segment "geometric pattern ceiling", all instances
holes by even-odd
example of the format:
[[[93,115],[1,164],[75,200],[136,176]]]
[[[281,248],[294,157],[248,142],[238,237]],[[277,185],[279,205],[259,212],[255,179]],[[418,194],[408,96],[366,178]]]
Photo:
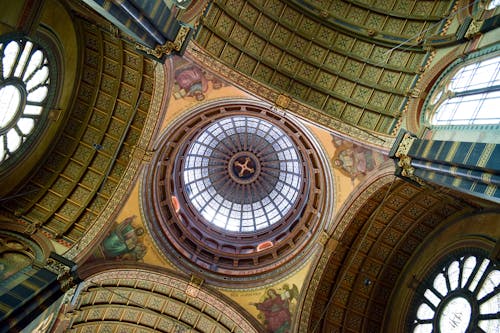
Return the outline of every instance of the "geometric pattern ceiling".
[[[246,313],[239,306],[226,299],[222,295],[207,289],[195,283],[174,275],[136,269],[120,269],[116,264],[114,269],[88,278],[84,282],[85,286],[80,295],[76,309],[70,312],[73,318],[69,332],[89,333],[96,332],[131,333],[148,332],[175,332],[246,333],[257,332],[261,331],[261,326],[254,320],[243,317],[240,313]]]
[[[334,251],[325,251],[313,277],[302,313],[300,332],[376,332],[380,331],[389,302],[398,278],[404,266],[427,236],[447,218],[461,212],[471,211],[474,207],[464,200],[457,200],[452,193],[425,187],[419,187],[401,180],[395,180],[392,184],[393,175],[378,179],[362,192],[343,217],[332,238],[339,242]]]
[[[428,59],[429,52],[421,46],[424,38],[438,34],[446,25],[443,19],[450,11],[450,1],[381,1],[375,0],[355,1],[334,1],[226,0],[213,3],[203,22],[195,41],[204,51],[230,68],[251,78],[281,94],[287,95],[310,108],[310,112],[304,116],[333,129],[331,118],[380,134],[390,134],[394,131],[411,91]]]
[[[46,161],[32,176],[21,192],[26,194],[20,197],[14,196],[0,204],[2,208],[25,221],[44,229],[69,244],[77,241],[95,221],[102,212],[117,189],[124,185],[122,181],[127,169],[129,160],[135,146],[139,145],[152,99],[154,83],[154,63],[136,52],[132,44],[119,40],[107,32],[89,24],[83,20],[76,20],[75,24],[79,26],[82,39],[80,65],[82,69],[78,88],[75,92],[75,101],[69,113],[65,128],[50,154],[45,157]]]

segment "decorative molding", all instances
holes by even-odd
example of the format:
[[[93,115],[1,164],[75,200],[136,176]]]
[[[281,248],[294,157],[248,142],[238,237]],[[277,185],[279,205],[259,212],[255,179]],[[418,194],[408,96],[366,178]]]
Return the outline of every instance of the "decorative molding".
[[[245,75],[227,66],[201,49],[196,43],[192,42],[188,44],[185,55],[199,65],[208,68],[209,70],[248,91],[271,103],[285,102],[284,97],[288,97],[287,111],[307,121],[312,122],[316,125],[324,128],[328,131],[350,136],[359,141],[364,142],[379,148],[390,148],[395,138],[370,132],[331,117],[296,100],[283,94],[277,90],[272,89]]]
[[[159,59],[166,55],[171,55],[175,51],[179,52],[182,48],[185,41],[190,31],[190,26],[181,26],[178,32],[174,41],[168,41],[162,45],[157,45],[153,50],[141,44],[137,43],[136,44],[137,49],[153,56]]]

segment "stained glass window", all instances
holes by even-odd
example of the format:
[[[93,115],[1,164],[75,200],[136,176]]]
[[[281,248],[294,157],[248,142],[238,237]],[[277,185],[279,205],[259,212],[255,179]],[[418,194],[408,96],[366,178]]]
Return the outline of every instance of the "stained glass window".
[[[44,111],[50,83],[48,60],[43,50],[33,43],[25,39],[16,39],[0,43],[1,68],[0,75],[0,164],[12,156],[33,133]]]
[[[410,325],[414,333],[448,332],[452,333],[467,332],[500,332],[500,271],[495,263],[479,252],[472,254],[466,250],[440,264],[434,272],[428,276],[420,288],[422,295],[418,300]]]

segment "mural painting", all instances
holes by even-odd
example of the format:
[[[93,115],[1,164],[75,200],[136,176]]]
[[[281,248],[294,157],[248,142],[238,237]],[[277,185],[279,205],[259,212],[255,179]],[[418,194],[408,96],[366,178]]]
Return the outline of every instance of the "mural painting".
[[[204,100],[210,84],[213,89],[219,89],[228,84],[211,73],[201,69],[193,63],[178,57],[176,57],[174,61],[175,75],[174,73],[175,82],[173,92],[174,99],[189,98],[193,98],[199,101]]]
[[[336,149],[336,150],[332,159],[332,164],[334,168],[340,171],[345,175],[349,177],[352,181],[356,180],[360,180],[368,173],[376,168],[385,161],[388,157],[380,153],[373,150],[340,138],[336,136],[332,135],[332,141]]]
[[[94,254],[94,259],[106,259],[125,260],[142,261],[147,251],[147,247],[145,246],[143,241],[144,229],[142,226],[135,226],[133,223],[136,216],[134,215],[124,219],[121,223],[116,223],[104,239]]]
[[[295,310],[297,305],[299,294],[298,287],[294,284],[290,287],[286,282],[281,288],[271,288],[267,289],[260,303],[252,303],[260,312],[257,318],[263,322],[266,328],[268,333],[289,333],[291,330],[291,317]]]

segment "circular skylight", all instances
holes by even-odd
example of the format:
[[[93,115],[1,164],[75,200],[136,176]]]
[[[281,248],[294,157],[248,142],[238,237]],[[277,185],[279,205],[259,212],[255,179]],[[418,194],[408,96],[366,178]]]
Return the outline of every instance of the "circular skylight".
[[[288,135],[278,127],[263,119],[249,116],[235,116],[219,119],[203,129],[190,145],[184,157],[182,172],[183,186],[188,199],[196,210],[208,223],[231,232],[252,232],[266,228],[282,220],[290,211],[298,199],[303,181],[302,164],[296,147]]]
[[[24,39],[7,41],[0,44],[1,56],[0,105],[1,112],[0,117],[0,164],[12,156],[33,133],[40,118],[46,102],[50,82],[48,61],[45,54],[33,43]]]
[[[416,303],[416,311],[410,324],[414,333],[449,332],[457,333],[474,332],[500,332],[500,272],[495,263],[478,252],[477,254],[462,254],[448,260],[443,264],[439,265],[435,271],[426,278],[426,282],[420,288],[422,296]]]

